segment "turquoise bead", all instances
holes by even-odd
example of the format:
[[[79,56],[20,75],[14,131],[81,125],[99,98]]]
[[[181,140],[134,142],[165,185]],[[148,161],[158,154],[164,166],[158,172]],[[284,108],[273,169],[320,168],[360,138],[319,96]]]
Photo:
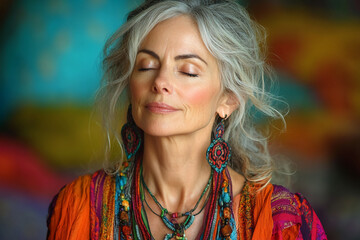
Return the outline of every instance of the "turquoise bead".
[[[224,193],[223,195],[222,193],[222,198],[225,203],[229,203],[231,199],[230,200],[230,195],[228,193]]]
[[[121,176],[120,179],[120,186],[125,186],[127,182],[127,178],[123,176]]]

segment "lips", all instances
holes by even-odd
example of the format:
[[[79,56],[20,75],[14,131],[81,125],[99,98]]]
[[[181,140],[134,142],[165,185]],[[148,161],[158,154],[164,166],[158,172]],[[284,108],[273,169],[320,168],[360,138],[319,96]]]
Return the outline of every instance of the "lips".
[[[164,103],[157,102],[153,102],[148,104],[147,103],[146,107],[148,110],[154,113],[169,113],[174,112],[179,110],[175,108]]]

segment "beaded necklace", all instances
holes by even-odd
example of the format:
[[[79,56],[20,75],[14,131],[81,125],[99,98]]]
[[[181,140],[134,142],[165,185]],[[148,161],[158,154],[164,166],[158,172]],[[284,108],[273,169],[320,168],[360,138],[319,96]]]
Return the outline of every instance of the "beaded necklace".
[[[152,209],[147,202],[144,197],[145,202],[148,207],[153,213],[161,218],[164,223],[174,234],[167,234],[165,237],[166,240],[176,237],[176,239],[185,240],[187,239],[185,235],[185,231],[191,226],[194,221],[196,215],[198,215],[205,207],[207,200],[201,210],[195,214],[192,213],[197,209],[203,197],[207,191],[211,183],[213,175],[213,170],[211,170],[211,174],[207,184],[198,200],[195,205],[191,210],[184,213],[180,213],[176,212],[171,214],[167,209],[163,207],[150,190],[144,181],[142,173],[142,168],[140,176],[142,184],[153,200],[160,209],[161,213],[160,215],[156,213]],[[186,220],[182,223],[178,223],[177,218],[183,217],[186,216]],[[171,220],[168,219],[167,215],[171,215]]]
[[[115,207],[115,227],[120,230],[114,234],[115,239],[154,239],[151,233],[143,203],[145,202],[144,191],[141,182],[141,157],[142,153],[138,153],[133,161],[127,162],[126,160],[122,165],[120,173],[116,176],[116,192],[115,199],[117,204]],[[222,239],[231,240],[237,239],[236,226],[232,209],[232,191],[231,180],[227,167],[221,173],[213,172],[212,180],[210,184],[210,191],[205,208],[205,216],[202,228],[199,235],[196,239],[214,239],[218,240]],[[182,239],[181,236],[170,236],[166,235],[164,239]],[[189,226],[191,219],[189,214],[183,224]],[[128,178],[130,172],[133,172],[133,180]]]

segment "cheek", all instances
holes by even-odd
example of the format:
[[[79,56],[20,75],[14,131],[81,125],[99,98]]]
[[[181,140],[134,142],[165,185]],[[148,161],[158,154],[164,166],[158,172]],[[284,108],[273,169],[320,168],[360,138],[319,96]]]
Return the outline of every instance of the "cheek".
[[[202,107],[202,108],[206,108],[210,106],[211,105],[213,105],[216,98],[217,93],[216,89],[214,89],[210,87],[206,88],[189,89],[189,90],[185,92],[186,96],[187,101],[188,99],[188,104],[193,105],[198,105]]]
[[[139,84],[138,82],[131,80],[130,81],[129,85],[130,91],[130,95],[132,103],[133,102],[138,102],[141,97],[143,94],[144,90],[142,84]]]

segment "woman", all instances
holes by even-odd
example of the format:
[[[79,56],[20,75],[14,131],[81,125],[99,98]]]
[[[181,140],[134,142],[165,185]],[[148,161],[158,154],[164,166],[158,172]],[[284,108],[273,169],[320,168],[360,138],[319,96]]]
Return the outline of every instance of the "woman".
[[[261,32],[242,7],[233,1],[148,1],[129,14],[128,20],[108,42],[105,48],[105,75],[106,85],[104,98],[105,120],[108,130],[115,129],[114,134],[122,144],[127,157],[112,175],[99,170],[96,174],[81,177],[65,187],[52,202],[48,222],[48,239],[300,239],[327,239],[320,222],[308,203],[301,195],[291,193],[283,187],[272,185],[270,181],[274,167],[263,137],[256,131],[248,110],[252,105],[270,117],[283,117],[267,103],[270,97],[264,90],[264,78],[265,64],[259,45]],[[116,126],[116,109],[122,94],[127,94],[130,103],[127,115],[127,123],[122,127],[120,139]]]

